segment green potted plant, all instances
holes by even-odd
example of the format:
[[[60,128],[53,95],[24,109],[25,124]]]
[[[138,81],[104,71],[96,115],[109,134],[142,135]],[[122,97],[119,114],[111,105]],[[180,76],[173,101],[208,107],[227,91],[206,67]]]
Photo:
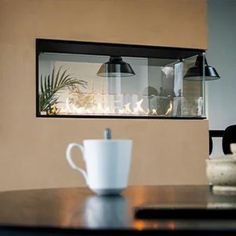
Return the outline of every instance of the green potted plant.
[[[67,69],[62,70],[62,66],[56,71],[55,67],[53,67],[52,72],[49,74],[45,76],[41,75],[40,78],[40,85],[39,102],[40,112],[45,112],[48,114],[56,114],[56,112],[55,108],[59,98],[58,91],[62,90],[66,88],[72,88],[75,86],[81,86],[85,88],[87,86],[87,82],[74,77],[69,74]]]

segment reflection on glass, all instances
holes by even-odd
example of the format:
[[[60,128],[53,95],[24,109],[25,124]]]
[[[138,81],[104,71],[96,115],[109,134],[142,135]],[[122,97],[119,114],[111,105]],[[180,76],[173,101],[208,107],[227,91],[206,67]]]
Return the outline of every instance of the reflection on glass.
[[[189,67],[193,65],[196,60],[196,56],[182,60],[168,60],[168,63],[164,63],[159,59],[155,58],[133,57],[122,57],[132,68],[135,74],[129,77],[124,77],[120,74],[112,76],[98,76],[97,72],[103,63],[109,60],[109,56],[78,54],[46,53],[39,54],[38,87],[38,103],[39,114],[43,116],[57,115],[84,116],[122,116],[163,117],[200,117],[204,116],[204,98],[203,89],[204,83],[201,81],[194,81],[184,80],[184,76]]]

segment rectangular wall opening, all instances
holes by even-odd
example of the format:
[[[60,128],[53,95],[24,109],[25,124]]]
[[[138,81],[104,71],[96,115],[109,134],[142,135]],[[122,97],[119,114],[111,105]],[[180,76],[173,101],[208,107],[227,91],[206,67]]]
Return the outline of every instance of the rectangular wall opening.
[[[204,55],[204,51],[197,49],[172,48],[136,45],[108,44],[56,40],[36,39],[36,111],[37,117],[73,117],[96,118],[157,118],[200,119],[205,118],[204,76],[200,79],[187,78],[189,69],[196,67],[196,62],[199,55]]]

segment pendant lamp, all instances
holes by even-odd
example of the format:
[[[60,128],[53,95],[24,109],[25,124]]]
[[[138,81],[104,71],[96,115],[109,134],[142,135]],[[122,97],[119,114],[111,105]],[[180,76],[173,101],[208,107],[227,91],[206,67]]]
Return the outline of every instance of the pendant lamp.
[[[98,76],[105,77],[125,77],[134,76],[135,74],[135,73],[130,65],[122,60],[122,57],[118,56],[111,56],[108,62],[104,63],[100,68],[97,73]]]
[[[220,77],[215,68],[211,66],[208,65],[206,58],[205,58],[203,67],[203,55],[198,55],[194,66],[189,68],[187,72],[184,77],[185,80],[202,80],[204,73],[205,75],[205,80],[208,81],[220,79]]]

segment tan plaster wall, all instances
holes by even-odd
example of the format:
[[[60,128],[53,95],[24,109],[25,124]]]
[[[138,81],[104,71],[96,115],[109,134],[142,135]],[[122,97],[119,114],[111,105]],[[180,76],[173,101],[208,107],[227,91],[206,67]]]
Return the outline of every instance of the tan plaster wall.
[[[82,177],[70,170],[65,160],[64,154],[66,146],[70,141],[81,141],[86,138],[99,138],[102,131],[105,127],[111,127],[116,138],[132,138],[134,142],[133,159],[130,177],[130,184],[199,184],[206,183],[204,159],[208,156],[208,121],[154,120],[90,120],[68,119],[44,119],[35,117],[35,38],[44,38],[140,44],[197,48],[207,48],[206,1],[200,0],[91,0],[0,0],[0,147],[0,190],[38,188],[66,186],[76,186],[85,184]]]

